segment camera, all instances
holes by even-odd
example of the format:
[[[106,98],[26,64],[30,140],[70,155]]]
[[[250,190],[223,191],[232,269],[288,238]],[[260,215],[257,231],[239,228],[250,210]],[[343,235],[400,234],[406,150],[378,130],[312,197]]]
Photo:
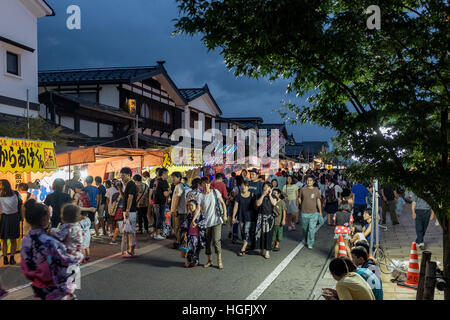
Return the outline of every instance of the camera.
[[[444,291],[444,290],[447,286],[447,282],[444,277],[443,273],[438,267],[436,270],[436,278],[435,287],[440,291]]]

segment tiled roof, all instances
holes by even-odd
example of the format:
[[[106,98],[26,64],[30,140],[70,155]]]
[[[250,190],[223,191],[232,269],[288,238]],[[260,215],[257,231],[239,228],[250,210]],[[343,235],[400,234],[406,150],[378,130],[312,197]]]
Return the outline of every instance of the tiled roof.
[[[278,129],[282,130],[285,126],[285,124],[284,123],[281,123],[277,124],[263,124],[259,125],[259,128],[264,129],[270,130],[271,129]]]
[[[179,90],[182,95],[187,101],[191,101],[204,94],[208,92],[203,88],[191,88],[189,89],[179,89]]]
[[[69,84],[86,84],[109,83],[129,83],[152,77],[154,75],[158,74],[162,71],[159,66],[148,66],[146,67],[104,68],[86,69],[54,70],[38,72],[38,81],[40,86],[48,85]]]
[[[201,88],[190,88],[178,89],[181,94],[186,101],[191,101],[196,99],[204,94],[209,94],[210,97],[213,103],[217,108],[219,112],[219,114],[222,114],[222,111],[212,95],[206,83],[205,86]]]

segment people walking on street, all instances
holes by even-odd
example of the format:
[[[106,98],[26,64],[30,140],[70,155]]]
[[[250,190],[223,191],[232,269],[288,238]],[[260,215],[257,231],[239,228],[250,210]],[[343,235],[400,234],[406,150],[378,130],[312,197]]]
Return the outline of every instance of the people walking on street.
[[[206,254],[208,258],[208,262],[203,267],[208,268],[213,265],[212,258],[212,251],[211,247],[213,244],[217,257],[218,269],[224,269],[221,252],[221,231],[223,222],[227,222],[227,215],[225,202],[223,200],[220,193],[216,190],[210,188],[210,181],[208,177],[201,178],[202,194],[200,202],[201,210],[205,216],[206,222]]]
[[[319,214],[322,215],[322,207],[320,197],[320,192],[318,188],[313,186],[314,184],[314,179],[312,176],[308,176],[307,181],[307,187],[303,187],[300,191],[299,196],[299,203],[301,206],[301,220],[304,238],[304,242],[309,249],[313,249],[315,238],[316,226],[319,218]]]
[[[107,236],[111,236],[113,232],[113,223],[114,215],[110,215],[110,208],[112,204],[112,196],[119,191],[115,188],[112,183],[111,180],[106,180],[105,183],[106,191],[105,195],[106,199],[105,216],[105,227],[107,231]]]
[[[249,181],[248,176],[248,171],[245,169],[244,168],[241,172],[240,176],[245,180]]]
[[[354,272],[357,269],[348,257],[339,257],[332,260],[329,265],[329,269],[332,276],[337,282],[336,285],[336,290],[328,289],[327,292],[334,292],[336,295],[338,300],[375,300],[375,297],[369,285],[361,276]]]
[[[12,190],[11,186],[8,180],[4,179],[0,181],[0,238],[2,241],[2,250],[4,263],[5,265],[9,264],[13,265],[16,264],[14,257],[16,253],[17,241],[20,237],[20,228],[21,214],[22,200],[18,192]],[[8,240],[10,241],[11,247],[10,254],[8,254]],[[10,256],[9,262],[8,260],[8,256]]]
[[[65,180],[58,178],[54,180],[53,185],[52,185],[54,192],[46,196],[45,201],[44,199],[44,204],[52,208],[51,221],[52,228],[56,228],[60,224],[61,220],[61,209],[65,204],[73,202],[71,198],[67,193],[63,192],[65,184]],[[82,185],[79,181],[77,186],[82,188]],[[75,191],[75,185],[73,188]]]
[[[187,204],[189,212],[180,227],[181,232],[182,236],[183,242],[186,243],[189,250],[185,267],[194,267],[198,266],[199,262],[199,257],[201,249],[206,247],[206,221],[205,216],[201,213],[200,208],[196,200],[192,199]]]
[[[416,240],[415,241],[418,247],[423,250],[425,249],[424,237],[430,221],[434,219],[435,217],[434,213],[429,204],[424,200],[420,198],[412,192],[410,193],[412,202],[411,207],[413,221],[415,219]]]
[[[255,248],[255,233],[256,225],[255,202],[255,198],[254,194],[249,191],[249,181],[242,181],[240,187],[240,192],[234,196],[234,206],[232,212],[231,223],[234,225],[237,219],[239,221],[241,233],[243,244],[237,256],[243,256],[247,251],[247,245],[251,248]]]
[[[332,219],[334,222],[334,215],[338,210],[339,202],[341,195],[343,191],[341,187],[337,183],[337,179],[333,179],[329,181],[323,191],[324,206],[324,210],[327,214],[328,225],[331,226]]]
[[[157,230],[153,239],[160,240],[166,239],[166,235],[163,235],[163,231],[165,222],[165,215],[168,208],[167,204],[169,195],[169,185],[167,181],[168,177],[168,170],[165,168],[161,168],[158,172],[158,178],[155,183],[156,184],[155,197],[155,203],[157,206],[156,222],[156,226]]]
[[[288,175],[286,184],[283,188],[283,194],[285,199],[286,205],[287,221],[288,227],[288,231],[292,231],[296,230],[295,224],[298,218],[299,213],[298,196],[299,195],[298,186],[294,182],[294,178]]]
[[[116,181],[114,187],[116,188],[117,192],[112,195],[112,200],[111,205],[108,212],[112,217],[112,236],[110,244],[114,245],[117,244],[116,240],[119,232],[123,223],[124,198],[123,189],[123,185],[121,181]]]
[[[154,238],[154,237],[157,233],[157,217],[159,214],[159,206],[156,204],[155,199],[157,183],[157,179],[159,178],[159,170],[162,168],[156,168],[155,171],[155,178],[150,179],[149,182],[149,197],[148,214],[148,218],[150,230],[150,238]]]
[[[283,238],[283,228],[286,223],[286,204],[281,193],[281,189],[275,188],[271,190],[273,195],[277,200],[276,207],[278,211],[278,215],[274,219],[273,245],[273,251],[280,251],[280,244]]]
[[[247,181],[240,176],[237,176],[235,180],[235,185],[230,194],[229,201],[229,205],[227,209],[228,211],[228,239],[232,239],[232,243],[235,244],[239,237],[239,228],[240,224],[239,215],[237,215],[237,219],[233,220],[232,217],[234,208],[236,201],[236,197],[240,194],[242,190],[241,186],[243,181]],[[241,236],[243,234],[241,228]],[[241,238],[244,240],[244,237]]]
[[[400,219],[400,215],[402,214],[404,205],[406,204],[406,202],[404,198],[405,194],[405,190],[401,189],[403,188],[398,188],[396,194],[396,205],[395,210],[397,217],[397,219]]]
[[[255,238],[256,248],[260,250],[260,253],[264,258],[269,259],[270,257],[270,252],[272,249],[273,238],[274,216],[273,214],[275,205],[277,204],[277,199],[272,194],[271,184],[269,182],[265,182],[263,186],[263,191],[259,198],[256,198],[256,206],[258,210],[257,221],[256,225]]]
[[[342,202],[339,206],[339,211],[337,211],[333,218],[334,224],[336,225],[334,233],[335,245],[334,252],[334,256],[336,259],[339,255],[339,244],[340,236],[342,235],[345,244],[345,248],[349,257],[351,257],[350,250],[349,242],[350,238],[350,226],[353,222],[353,217],[351,211],[351,206],[346,202]]]
[[[97,202],[98,188],[93,186],[92,187],[93,180],[94,181],[92,176],[87,176],[85,180],[85,182],[86,186],[85,186],[83,191],[88,195],[90,203],[90,207],[92,207],[96,209],[95,211],[90,211],[88,214],[89,218],[91,221],[91,229],[94,228],[95,223],[96,219],[97,207]]]
[[[71,276],[68,272],[68,268],[77,262],[67,252],[66,246],[59,241],[47,234],[46,231],[50,226],[50,214],[47,206],[43,204],[29,203],[32,207],[27,211],[26,218],[27,222],[31,225],[31,232],[21,240],[21,270],[25,277],[32,282],[31,286],[36,297],[43,300],[69,300],[74,299],[73,288],[68,286],[68,280]]]
[[[142,234],[144,230],[148,233],[149,231],[148,211],[149,197],[149,189],[148,184],[142,181],[142,176],[138,174],[133,176],[133,181],[135,182],[137,189],[137,215],[138,229],[138,233]]]
[[[132,179],[132,170],[127,167],[123,167],[120,172],[120,177],[124,185],[125,189],[123,193],[123,198],[124,202],[123,206],[124,210],[123,215],[124,220],[122,240],[122,244],[121,248],[123,257],[131,257],[135,255],[135,248],[137,244],[136,235],[137,207],[137,189],[136,185]]]
[[[81,211],[81,217],[80,226],[83,232],[82,251],[83,249],[84,258],[83,262],[88,262],[90,259],[90,252],[91,232],[90,233],[91,225],[91,221],[88,215],[89,211]]]
[[[353,207],[354,211],[353,214],[355,221],[355,222],[362,223],[364,222],[363,215],[364,211],[366,208],[368,203],[368,199],[370,194],[368,190],[364,185],[360,184],[356,181],[352,188],[353,200]]]
[[[183,223],[186,218],[187,209],[186,205],[186,194],[190,191],[182,182],[182,174],[178,171],[171,173],[172,182],[175,187],[174,192],[172,196],[171,207],[171,212],[173,227],[173,232],[177,241],[173,245],[173,249],[178,249],[181,243],[181,234],[180,227]]]
[[[94,225],[95,233],[95,237],[100,237],[99,230],[101,227],[103,234],[103,237],[107,235],[105,220],[106,198],[106,188],[102,183],[102,178],[98,176],[96,176],[94,180],[97,187],[97,196],[96,200],[97,204],[97,218],[98,222]]]
[[[383,200],[382,205],[382,224],[385,225],[386,223],[386,213],[389,211],[392,224],[395,225],[399,224],[398,217],[397,217],[395,209],[396,205],[396,193],[392,184],[386,184],[381,187],[380,193]]]
[[[254,169],[250,170],[250,182],[249,191],[254,194],[258,198],[260,197],[263,191],[263,182],[259,180],[258,171],[257,169]]]

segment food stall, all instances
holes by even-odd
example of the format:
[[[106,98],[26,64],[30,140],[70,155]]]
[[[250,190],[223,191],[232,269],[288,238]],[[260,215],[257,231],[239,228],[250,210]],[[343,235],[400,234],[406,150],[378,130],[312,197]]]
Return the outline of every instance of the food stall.
[[[2,137],[0,140],[0,179],[4,179],[8,180],[14,190],[18,190],[18,185],[22,183],[26,183],[30,186],[31,183],[44,174],[50,174],[58,169],[54,147],[54,142],[48,141],[33,140]],[[21,222],[21,236],[18,240],[17,249],[20,250],[20,243],[23,236],[23,222]],[[10,252],[10,244],[8,244],[8,252]]]

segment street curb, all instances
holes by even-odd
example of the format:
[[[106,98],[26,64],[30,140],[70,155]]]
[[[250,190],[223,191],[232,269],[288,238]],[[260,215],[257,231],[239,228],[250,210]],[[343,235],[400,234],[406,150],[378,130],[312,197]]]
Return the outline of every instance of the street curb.
[[[320,297],[316,299],[315,298],[315,294],[317,286],[317,283],[323,278],[325,274],[328,270],[328,267],[329,263],[334,257],[333,253],[334,249],[334,245],[333,245],[330,250],[328,257],[316,281],[309,297],[307,300],[318,300]]]

